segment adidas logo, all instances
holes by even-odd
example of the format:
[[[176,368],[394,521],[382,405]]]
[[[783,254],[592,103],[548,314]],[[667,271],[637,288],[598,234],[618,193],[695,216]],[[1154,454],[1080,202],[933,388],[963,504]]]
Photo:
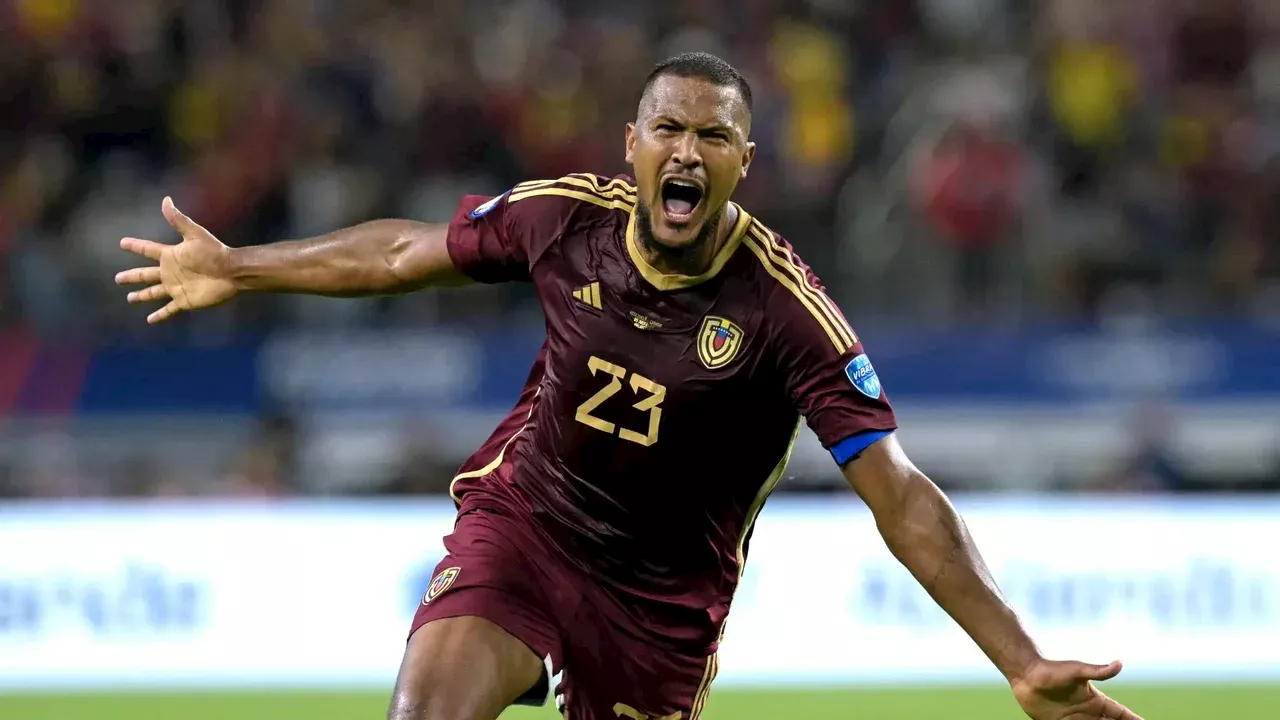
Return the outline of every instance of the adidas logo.
[[[574,299],[585,305],[598,310],[602,309],[600,294],[599,282],[594,282],[590,284],[573,291],[572,295]]]

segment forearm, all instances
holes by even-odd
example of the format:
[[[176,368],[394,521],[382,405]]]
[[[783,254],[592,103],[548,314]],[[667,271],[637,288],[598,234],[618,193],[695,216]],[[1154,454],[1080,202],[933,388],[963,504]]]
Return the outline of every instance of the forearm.
[[[890,550],[914,576],[934,599],[972,638],[1008,680],[1016,679],[1041,656],[1013,610],[1004,600],[961,518],[943,493],[926,477],[920,475],[904,489],[895,512],[876,521]]]
[[[313,238],[232,249],[230,253],[230,274],[238,289],[348,297],[405,292],[430,285],[459,284],[465,280],[451,265],[444,244],[447,226],[427,224],[406,220],[387,219],[371,221]]]

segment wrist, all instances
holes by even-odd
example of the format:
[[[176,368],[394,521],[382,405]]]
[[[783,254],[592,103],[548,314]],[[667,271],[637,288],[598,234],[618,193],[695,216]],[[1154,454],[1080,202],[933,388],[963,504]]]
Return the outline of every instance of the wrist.
[[[1027,681],[1029,677],[1033,675],[1035,670],[1045,659],[1034,650],[1011,662],[1008,667],[999,668],[1009,684],[1014,686]]]
[[[252,275],[247,248],[241,248],[225,247],[223,254],[224,276],[236,292],[241,292],[251,290],[249,279]]]

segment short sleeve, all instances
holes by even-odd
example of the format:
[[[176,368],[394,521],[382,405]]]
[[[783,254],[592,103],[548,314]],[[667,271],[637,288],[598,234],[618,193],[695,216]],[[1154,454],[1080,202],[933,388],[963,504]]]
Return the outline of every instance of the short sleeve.
[[[449,224],[447,246],[450,258],[458,270],[476,282],[489,283],[530,280],[533,265],[551,243],[561,235],[573,206],[562,197],[529,197],[535,193],[523,191],[521,185],[496,197],[469,195],[463,197]]]
[[[513,214],[507,202],[509,192],[495,197],[468,195],[463,197],[449,225],[447,247],[451,259],[458,270],[477,282],[492,283],[529,279],[528,255],[518,226],[513,233],[508,221]]]
[[[775,324],[776,354],[787,390],[796,408],[839,465],[843,466],[872,444],[897,429],[895,415],[879,377],[862,343],[813,275],[805,267],[806,283],[794,282],[791,287],[780,290],[770,314]]]

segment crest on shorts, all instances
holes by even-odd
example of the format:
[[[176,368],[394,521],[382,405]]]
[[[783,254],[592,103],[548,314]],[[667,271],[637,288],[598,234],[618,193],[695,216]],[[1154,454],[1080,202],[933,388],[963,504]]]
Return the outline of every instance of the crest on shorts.
[[[699,358],[706,368],[714,370],[723,367],[732,361],[740,348],[744,332],[738,325],[727,319],[708,315],[704,320],[697,341],[697,350]]]
[[[460,573],[460,567],[450,567],[440,572],[433,578],[428,587],[422,601],[423,606],[427,604],[450,588]]]

